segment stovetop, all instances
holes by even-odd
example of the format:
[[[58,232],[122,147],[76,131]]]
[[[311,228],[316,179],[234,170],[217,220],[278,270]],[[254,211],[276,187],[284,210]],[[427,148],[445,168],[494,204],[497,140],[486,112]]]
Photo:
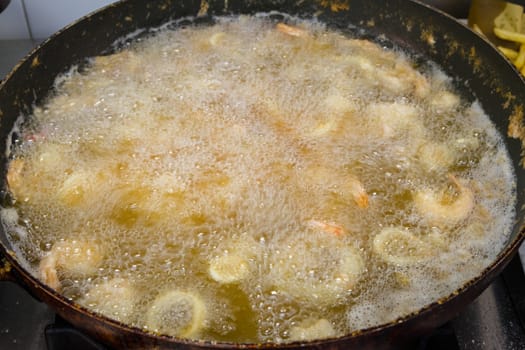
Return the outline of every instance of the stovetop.
[[[436,330],[427,337],[415,340],[413,346],[409,349],[428,350],[446,349],[451,350],[483,350],[487,349],[516,350],[525,350],[525,277],[520,257],[516,256],[505,270],[482,294],[454,319]],[[84,350],[110,350],[81,333],[59,317],[45,304],[34,299],[21,287],[11,282],[0,282],[0,350],[63,350],[67,349]],[[11,68],[39,42],[30,40],[0,41],[0,81],[9,72]],[[525,254],[525,245],[522,250]]]

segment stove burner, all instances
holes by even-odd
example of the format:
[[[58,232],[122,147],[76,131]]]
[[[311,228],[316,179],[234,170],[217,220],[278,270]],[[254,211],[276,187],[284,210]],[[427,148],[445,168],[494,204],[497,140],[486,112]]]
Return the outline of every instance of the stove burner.
[[[419,340],[419,344],[413,349],[422,350],[441,350],[445,349],[450,350],[461,350],[458,343],[454,330],[450,322],[437,329],[432,333],[428,336],[424,337]]]

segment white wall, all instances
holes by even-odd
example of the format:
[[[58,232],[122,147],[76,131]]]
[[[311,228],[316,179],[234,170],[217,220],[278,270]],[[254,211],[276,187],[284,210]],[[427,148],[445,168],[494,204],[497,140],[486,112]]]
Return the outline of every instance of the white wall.
[[[23,6],[21,0],[11,0],[11,2],[7,8],[0,14],[0,40],[7,39],[28,39],[30,36],[25,19],[24,14]]]
[[[0,14],[0,40],[13,39],[42,39],[46,38],[61,28],[81,17],[99,8],[116,1],[117,0],[11,0],[10,4],[5,11]]]

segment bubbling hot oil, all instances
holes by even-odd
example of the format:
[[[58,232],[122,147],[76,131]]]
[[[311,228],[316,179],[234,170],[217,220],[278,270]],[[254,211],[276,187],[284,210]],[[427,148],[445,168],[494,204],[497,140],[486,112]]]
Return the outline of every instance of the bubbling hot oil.
[[[499,135],[478,104],[459,99],[446,76],[435,67],[418,73],[407,55],[380,47],[368,41],[352,39],[312,22],[296,21],[297,27],[278,26],[266,17],[217,18],[215,25],[162,30],[116,54],[94,58],[89,68],[57,79],[56,94],[35,111],[23,132],[24,138],[13,151],[8,178],[16,210],[4,208],[2,218],[13,242],[36,274],[47,283],[56,271],[56,288],[67,297],[101,314],[156,333],[164,327],[153,321],[165,295],[178,295],[193,301],[196,326],[181,328],[174,336],[232,342],[283,342],[336,336],[397,319],[451,293],[490,264],[508,239],[513,214],[515,183],[509,159]],[[433,206],[416,202],[422,194],[436,201]]]

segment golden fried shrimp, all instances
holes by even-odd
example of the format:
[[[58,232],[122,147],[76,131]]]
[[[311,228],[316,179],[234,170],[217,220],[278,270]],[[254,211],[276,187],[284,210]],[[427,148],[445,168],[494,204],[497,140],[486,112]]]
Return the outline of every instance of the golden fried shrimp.
[[[223,40],[225,40],[226,36],[226,33],[222,32],[219,32],[212,34],[209,39],[209,43],[213,46],[217,46],[220,45]]]
[[[431,88],[429,81],[424,75],[417,71],[405,60],[398,59],[392,67],[391,63],[394,58],[386,51],[378,47],[374,48],[360,45],[366,51],[364,55],[359,55],[355,58],[345,59],[348,61],[357,63],[362,70],[369,73],[384,87],[384,91],[397,95],[413,95],[417,98],[425,98],[429,95]],[[389,64],[385,65],[384,57]],[[358,43],[356,40],[352,42]]]
[[[58,199],[64,204],[70,206],[79,206],[94,200],[97,200],[97,195],[107,180],[108,176],[108,172],[94,170],[78,169],[70,173],[60,186],[56,194]]]
[[[57,258],[54,254],[50,253],[50,254],[44,257],[40,262],[38,271],[40,280],[53,289],[58,291],[61,287],[60,278],[59,280],[57,269]]]
[[[427,142],[420,146],[417,151],[417,157],[419,162],[426,170],[431,172],[445,169],[445,170],[452,166],[456,158],[456,157],[451,147],[443,143]]]
[[[250,270],[248,261],[240,255],[232,253],[234,254],[227,254],[214,258],[210,263],[208,271],[211,278],[217,282],[224,284],[235,283],[243,280],[248,277]]]
[[[286,34],[290,36],[299,37],[305,37],[309,36],[308,32],[307,31],[300,28],[282,23],[278,23],[275,28],[280,32]]]
[[[245,234],[240,234],[239,238],[229,239],[224,241],[219,245],[217,254],[209,260],[208,275],[215,281],[222,284],[238,283],[248,278],[253,271],[251,263],[256,260],[260,252],[260,245],[254,240],[252,236]]]
[[[384,261],[390,264],[398,266],[406,266],[416,264],[431,258],[434,254],[431,245],[422,240],[409,230],[401,227],[388,227],[381,230],[381,232],[374,237],[372,244],[373,251]]]
[[[403,60],[399,60],[395,65],[394,70],[388,70],[384,75],[385,82],[392,84],[389,89],[400,89],[397,91],[402,91],[408,89],[416,98],[424,98],[428,96],[431,90],[429,81],[425,76],[416,70],[407,62]],[[380,76],[377,78],[381,79],[384,77]]]
[[[102,250],[99,246],[85,241],[71,240],[63,240],[54,244],[51,250],[40,262],[38,270],[40,280],[55,290],[59,290],[61,286],[59,276],[59,272],[69,276],[84,276],[94,274],[100,266],[104,258]]]
[[[96,56],[93,61],[93,65],[105,73],[113,73],[117,72],[121,70],[128,70],[134,72],[138,72],[145,67],[141,61],[141,57],[132,51],[127,50],[104,56]]]
[[[363,184],[360,180],[353,176],[350,176],[345,182],[343,186],[350,193],[351,193],[354,200],[357,205],[361,208],[367,208],[369,204],[369,197]]]
[[[80,304],[88,307],[94,311],[121,322],[129,322],[134,310],[135,305],[138,300],[138,295],[136,291],[128,280],[121,278],[114,278],[93,286],[79,301]]]
[[[350,99],[344,96],[337,90],[330,93],[330,95],[325,98],[322,103],[324,107],[330,111],[330,115],[337,114],[343,114],[348,112],[355,111],[359,108],[356,106],[355,102]]]
[[[336,332],[332,324],[325,318],[316,320],[314,319],[303,321],[298,325],[291,328],[289,332],[290,336],[289,340],[294,341],[301,341],[319,339],[323,339],[332,337],[336,336]]]
[[[310,137],[311,138],[317,138],[324,137],[332,133],[333,133],[339,129],[340,120],[336,117],[331,118],[324,121],[320,122],[311,129],[306,136]]]
[[[305,240],[295,242],[281,249],[276,249],[272,254],[274,263],[271,268],[269,275],[272,284],[279,291],[294,298],[310,303],[329,305],[338,301],[341,297],[350,293],[356,288],[362,275],[366,271],[365,263],[359,250],[338,239],[328,238],[316,238],[310,237]],[[315,249],[310,245],[318,245]]]
[[[190,292],[177,290],[171,290],[160,295],[154,300],[146,314],[146,325],[148,329],[156,333],[187,338],[195,337],[203,327],[206,314],[206,306],[204,302],[198,294]]]
[[[416,97],[423,98],[429,95],[430,91],[431,91],[430,86],[430,84],[426,77],[418,72],[417,72],[413,75],[412,80],[412,82],[414,86],[414,93]]]
[[[431,225],[440,227],[447,226],[453,226],[464,220],[470,215],[474,208],[475,204],[475,199],[474,194],[470,188],[462,184],[463,183],[451,174],[449,177],[451,183],[454,187],[454,192],[450,194],[445,191],[436,191],[433,189],[426,188],[419,191],[415,194],[414,199],[415,207],[422,217]]]
[[[343,227],[334,223],[327,223],[322,221],[314,220],[310,220],[307,222],[307,226],[312,228],[319,229],[324,232],[337,236],[341,236],[345,234],[345,231]]]
[[[307,168],[303,174],[303,180],[308,186],[321,187],[321,186],[328,187],[330,191],[335,192],[344,197],[349,197],[361,208],[367,208],[369,204],[369,197],[363,183],[358,178],[351,174],[343,175],[337,175],[329,166],[315,165]]]
[[[417,139],[421,138],[425,131],[424,127],[419,117],[420,112],[417,107],[411,104],[400,102],[379,102],[369,106],[367,110],[367,114],[374,124],[376,130],[372,130],[373,133],[380,137],[390,139],[406,135],[412,138]]]
[[[307,128],[303,136],[304,136],[308,139],[325,139],[328,137],[340,137],[346,130],[345,125],[348,119],[348,115],[352,115],[357,111],[358,107],[352,100],[344,96],[339,91],[333,91],[321,102],[326,111],[326,115],[319,119],[315,119],[313,125]]]
[[[10,161],[8,169],[7,178],[7,183],[11,192],[15,198],[15,199],[20,200],[25,200],[26,192],[24,189],[23,179],[22,174],[25,164],[24,160],[20,159],[21,158],[17,158]]]
[[[456,95],[448,91],[441,91],[431,97],[430,104],[433,108],[440,110],[451,110],[458,107],[460,104],[460,98]]]

